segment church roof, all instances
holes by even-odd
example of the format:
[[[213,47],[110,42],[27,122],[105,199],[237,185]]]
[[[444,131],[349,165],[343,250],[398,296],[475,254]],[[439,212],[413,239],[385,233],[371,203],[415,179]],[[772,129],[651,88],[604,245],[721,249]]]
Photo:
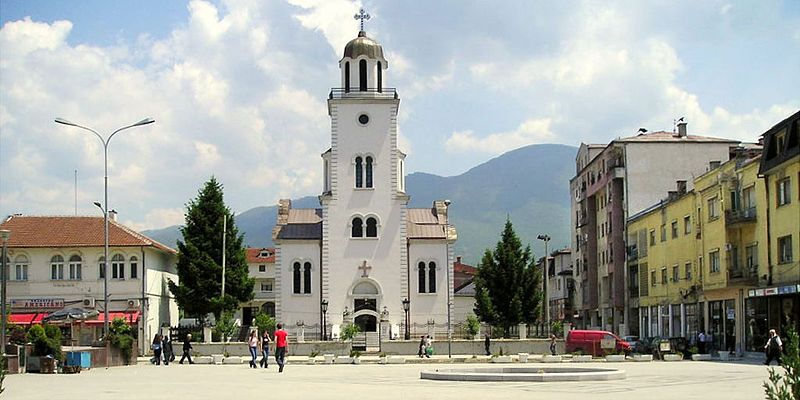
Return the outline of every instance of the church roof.
[[[446,225],[439,222],[439,216],[437,215],[436,208],[409,208],[407,211],[407,235],[408,239],[445,239],[445,229]]]
[[[385,60],[383,54],[382,46],[372,39],[366,36],[365,31],[360,31],[357,37],[346,44],[343,57],[354,59],[362,55],[368,58],[373,59]]]
[[[318,240],[322,238],[322,209],[288,209],[288,219],[285,225],[279,225],[280,229],[277,235],[277,239],[314,240]]]
[[[289,217],[288,224],[309,224],[318,223],[322,221],[322,209],[289,209]]]

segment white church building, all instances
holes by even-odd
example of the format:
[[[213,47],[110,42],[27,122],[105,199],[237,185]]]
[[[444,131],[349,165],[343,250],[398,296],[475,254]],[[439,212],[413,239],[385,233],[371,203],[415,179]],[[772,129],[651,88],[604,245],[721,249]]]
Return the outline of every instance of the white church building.
[[[280,200],[277,223],[273,230],[276,272],[275,277],[275,310],[277,320],[296,335],[302,332],[307,340],[338,337],[342,324],[354,323],[373,337],[380,329],[384,340],[389,337],[402,339],[405,335],[407,322],[418,325],[433,324],[441,332],[452,312],[453,284],[453,245],[457,237],[455,228],[448,221],[448,201],[435,201],[430,208],[416,209],[406,207],[411,197],[406,193],[404,165],[406,155],[398,148],[397,119],[400,101],[396,89],[385,87],[388,64],[380,44],[365,35],[363,27],[356,38],[347,43],[340,61],[341,85],[331,90],[328,100],[328,109],[331,122],[331,147],[322,154],[324,173],[323,190],[319,197],[320,209],[293,209],[289,200]]]

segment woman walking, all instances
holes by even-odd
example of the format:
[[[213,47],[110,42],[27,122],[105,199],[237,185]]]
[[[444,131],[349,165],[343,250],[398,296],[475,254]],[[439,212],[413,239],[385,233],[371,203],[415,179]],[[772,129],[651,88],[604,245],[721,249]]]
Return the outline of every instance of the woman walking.
[[[152,342],[152,347],[154,354],[155,362],[156,366],[161,364],[162,349],[162,338],[160,334],[156,334]]]
[[[256,361],[258,353],[259,339],[256,329],[250,332],[250,336],[248,340],[248,344],[251,356],[250,367],[257,368]]]
[[[164,360],[164,366],[169,365],[169,362],[174,360],[174,354],[171,340],[170,340],[169,336],[165,336],[162,342],[162,349]]]
[[[264,368],[268,368],[269,346],[271,339],[268,332],[265,330],[262,335],[261,340],[261,348],[263,357],[260,362],[260,366]]]

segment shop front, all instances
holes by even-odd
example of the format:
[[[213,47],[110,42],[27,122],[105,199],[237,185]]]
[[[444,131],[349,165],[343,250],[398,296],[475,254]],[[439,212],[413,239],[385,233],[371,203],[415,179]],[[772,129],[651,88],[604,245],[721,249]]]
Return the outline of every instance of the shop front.
[[[783,338],[789,326],[794,325],[795,331],[800,331],[800,284],[794,284],[762,289],[752,289],[748,291],[748,296],[745,300],[746,314],[746,350],[760,352],[767,340],[769,329],[776,329]]]

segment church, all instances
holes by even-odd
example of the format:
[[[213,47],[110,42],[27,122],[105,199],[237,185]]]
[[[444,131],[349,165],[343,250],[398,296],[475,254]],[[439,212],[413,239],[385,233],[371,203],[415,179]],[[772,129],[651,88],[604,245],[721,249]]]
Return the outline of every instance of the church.
[[[331,123],[331,147],[322,154],[323,180],[318,209],[293,209],[290,200],[280,200],[277,221],[272,233],[275,246],[275,290],[278,295],[275,302],[276,319],[296,335],[300,334],[309,340],[337,338],[344,324],[357,324],[369,339],[373,337],[408,339],[409,325],[434,326],[438,332],[446,332],[453,305],[453,245],[457,238],[455,227],[448,222],[449,200],[437,200],[428,208],[407,208],[410,198],[405,186],[405,154],[398,148],[397,121],[400,101],[397,89],[386,87],[388,64],[381,45],[367,35],[362,28],[355,39],[346,44],[339,66],[341,73],[339,86],[332,89],[328,98],[328,111]]]

